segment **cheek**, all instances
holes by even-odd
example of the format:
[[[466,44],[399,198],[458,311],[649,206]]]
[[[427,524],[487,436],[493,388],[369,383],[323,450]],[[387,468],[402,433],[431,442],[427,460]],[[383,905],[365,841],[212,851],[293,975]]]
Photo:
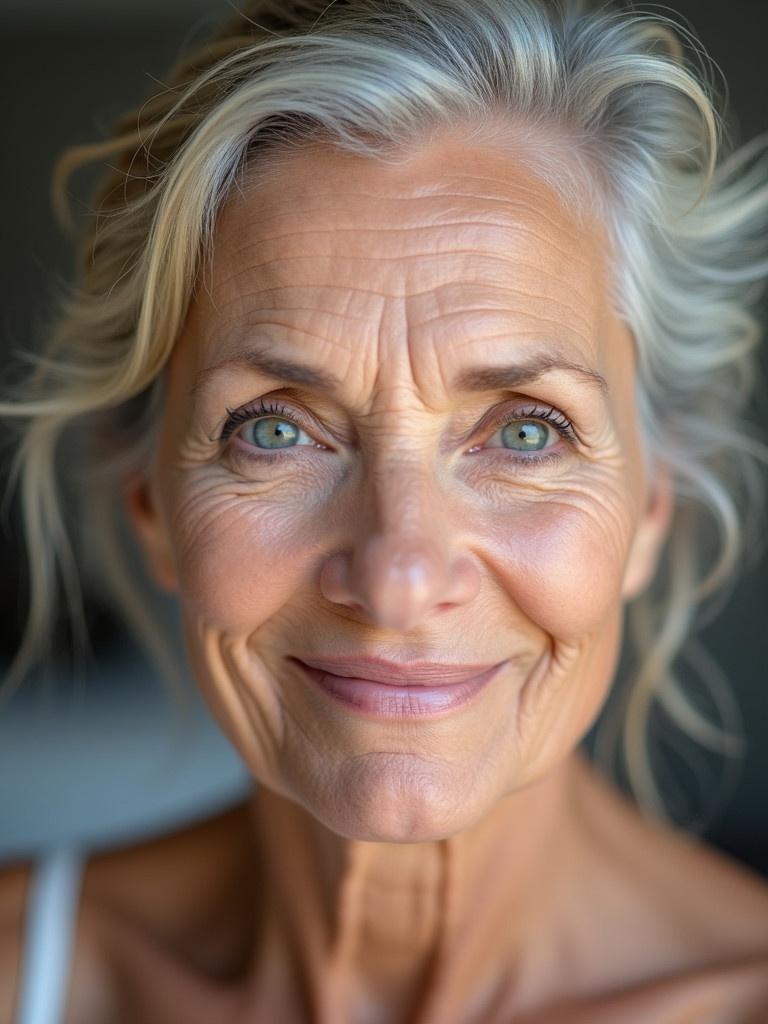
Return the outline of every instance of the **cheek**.
[[[188,496],[182,498],[174,518],[174,541],[181,600],[204,622],[235,633],[254,629],[284,605],[306,578],[308,564],[317,545],[312,525],[300,503],[289,502],[276,505],[246,496],[209,495],[203,500]]]
[[[609,518],[603,509],[563,498],[540,503],[523,511],[510,522],[508,517],[496,524],[494,541],[498,569],[515,606],[529,619],[551,636],[562,641],[575,641],[600,629],[615,612],[621,601],[621,588],[626,548],[626,532],[618,528],[611,529]]]

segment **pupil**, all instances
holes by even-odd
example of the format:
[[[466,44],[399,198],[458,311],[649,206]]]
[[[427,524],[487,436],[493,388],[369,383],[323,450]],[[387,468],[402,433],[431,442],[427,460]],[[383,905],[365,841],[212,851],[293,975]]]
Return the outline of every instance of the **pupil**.
[[[542,449],[546,446],[548,438],[548,428],[543,424],[532,421],[516,421],[509,425],[508,439],[510,447],[519,451],[537,451]]]
[[[257,421],[253,429],[257,442],[264,447],[284,447],[289,446],[278,442],[285,441],[291,443],[295,441],[297,434],[297,429],[285,421],[272,417]],[[272,424],[271,430],[265,424]]]

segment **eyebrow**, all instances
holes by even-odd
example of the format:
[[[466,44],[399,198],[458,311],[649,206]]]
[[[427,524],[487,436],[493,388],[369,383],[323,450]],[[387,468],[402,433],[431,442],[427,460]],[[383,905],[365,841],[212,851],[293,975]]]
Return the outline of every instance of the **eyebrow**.
[[[251,370],[274,379],[327,391],[339,390],[342,383],[340,379],[327,371],[315,369],[293,361],[277,357],[265,349],[249,348],[202,370],[197,376],[189,395],[195,394],[212,376],[225,369],[234,369]]]
[[[608,384],[603,376],[591,368],[559,357],[541,354],[513,364],[465,368],[453,379],[452,390],[467,392],[491,391],[518,387],[533,383],[549,373],[559,371],[576,375],[585,383],[596,387],[604,394],[608,394]],[[342,381],[332,373],[276,356],[265,349],[251,347],[202,370],[198,375],[189,393],[194,395],[212,376],[225,369],[252,370],[275,380],[331,392],[341,389]]]
[[[590,368],[556,356],[538,355],[522,362],[496,367],[480,367],[468,368],[460,372],[453,382],[453,388],[460,391],[483,391],[517,387],[532,383],[551,372],[560,371],[576,375],[585,383],[595,386],[604,394],[608,394],[608,385],[606,379],[596,371]]]

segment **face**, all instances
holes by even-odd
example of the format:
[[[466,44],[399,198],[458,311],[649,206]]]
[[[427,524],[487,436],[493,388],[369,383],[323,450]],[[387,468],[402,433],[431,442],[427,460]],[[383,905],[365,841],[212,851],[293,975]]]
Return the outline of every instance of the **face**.
[[[234,197],[218,221],[213,258],[167,367],[167,393],[157,448],[145,482],[128,493],[132,518],[159,585],[178,592],[191,665],[210,707],[258,781],[298,802],[340,836],[377,841],[417,841],[448,836],[471,826],[502,797],[541,779],[573,751],[605,700],[617,660],[623,602],[644,587],[652,572],[669,510],[663,494],[650,488],[635,418],[633,339],[609,301],[612,254],[599,221],[575,218],[533,172],[505,153],[443,138],[394,166],[318,148],[294,154],[275,179]],[[428,711],[395,697],[375,715],[330,696],[299,662],[342,656],[501,666],[471,699]]]

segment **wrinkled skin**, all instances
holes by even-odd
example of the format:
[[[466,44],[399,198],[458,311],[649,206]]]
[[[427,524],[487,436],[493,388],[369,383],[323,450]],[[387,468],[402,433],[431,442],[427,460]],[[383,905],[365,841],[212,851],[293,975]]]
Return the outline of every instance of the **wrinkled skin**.
[[[323,150],[300,155],[278,179],[231,201],[218,224],[215,255],[171,359],[167,403],[148,496],[135,514],[159,581],[179,592],[194,669],[218,718],[258,780],[300,803],[331,829],[352,839],[414,841],[451,835],[475,822],[502,797],[542,777],[572,750],[602,706],[615,668],[622,604],[648,580],[665,524],[663,501],[650,493],[635,419],[633,337],[609,304],[611,254],[600,223],[580,225],[530,169],[501,152],[469,150],[449,137],[394,168]],[[316,695],[286,656],[404,652],[413,658],[508,664],[474,704],[437,721],[391,724],[354,718]],[[271,462],[261,461],[251,425],[240,425],[223,448],[217,440],[228,413],[266,396],[297,416],[302,433]],[[511,364],[540,356],[564,360],[604,376],[607,392],[582,372],[555,369],[515,389],[460,393],[451,384],[463,367]],[[247,348],[267,344],[271,353],[333,372],[340,386],[331,394],[266,378],[253,369],[235,364],[199,375]],[[552,409],[572,422],[577,441],[548,426],[544,464],[514,449],[491,417],[500,411]]]
[[[358,1021],[397,1020],[419,991],[437,943],[454,933],[458,961],[444,952],[434,1020],[462,1020],[484,970],[488,994],[515,977],[521,1006],[568,989],[559,948],[588,950],[587,935],[599,936],[579,901],[597,843],[587,819],[613,822],[614,806],[585,780],[576,749],[609,692],[619,650],[623,605],[651,579],[670,518],[670,487],[662,468],[653,487],[637,426],[633,337],[610,303],[614,255],[597,217],[576,218],[526,163],[488,145],[484,150],[446,135],[395,167],[316,147],[295,154],[275,177],[232,197],[217,223],[214,251],[170,360],[159,442],[146,479],[126,490],[131,516],[157,582],[180,597],[190,662],[208,703],[262,788],[253,805],[253,828],[263,851],[265,905],[250,911],[270,923],[263,948],[300,951],[276,954],[279,969],[254,950],[248,992],[253,1013],[270,1006],[259,972],[286,979],[274,991],[294,991],[297,960],[318,1020],[333,1021],[354,1004]],[[288,658],[359,653],[463,663],[506,663],[474,701],[441,717],[385,721],[356,716],[327,699]],[[332,390],[269,377],[247,362],[256,349],[335,376]],[[628,977],[625,961],[592,951],[590,962],[567,961],[578,988]],[[454,380],[469,367],[528,366],[515,382],[486,391],[459,389]],[[275,415],[296,442],[266,450],[254,420]],[[521,426],[533,422],[542,448],[534,452],[513,447]],[[228,410],[247,410],[223,442]],[[567,913],[569,939],[552,946]],[[295,1019],[277,995],[272,1013]],[[261,399],[278,403],[277,412],[254,411]]]

